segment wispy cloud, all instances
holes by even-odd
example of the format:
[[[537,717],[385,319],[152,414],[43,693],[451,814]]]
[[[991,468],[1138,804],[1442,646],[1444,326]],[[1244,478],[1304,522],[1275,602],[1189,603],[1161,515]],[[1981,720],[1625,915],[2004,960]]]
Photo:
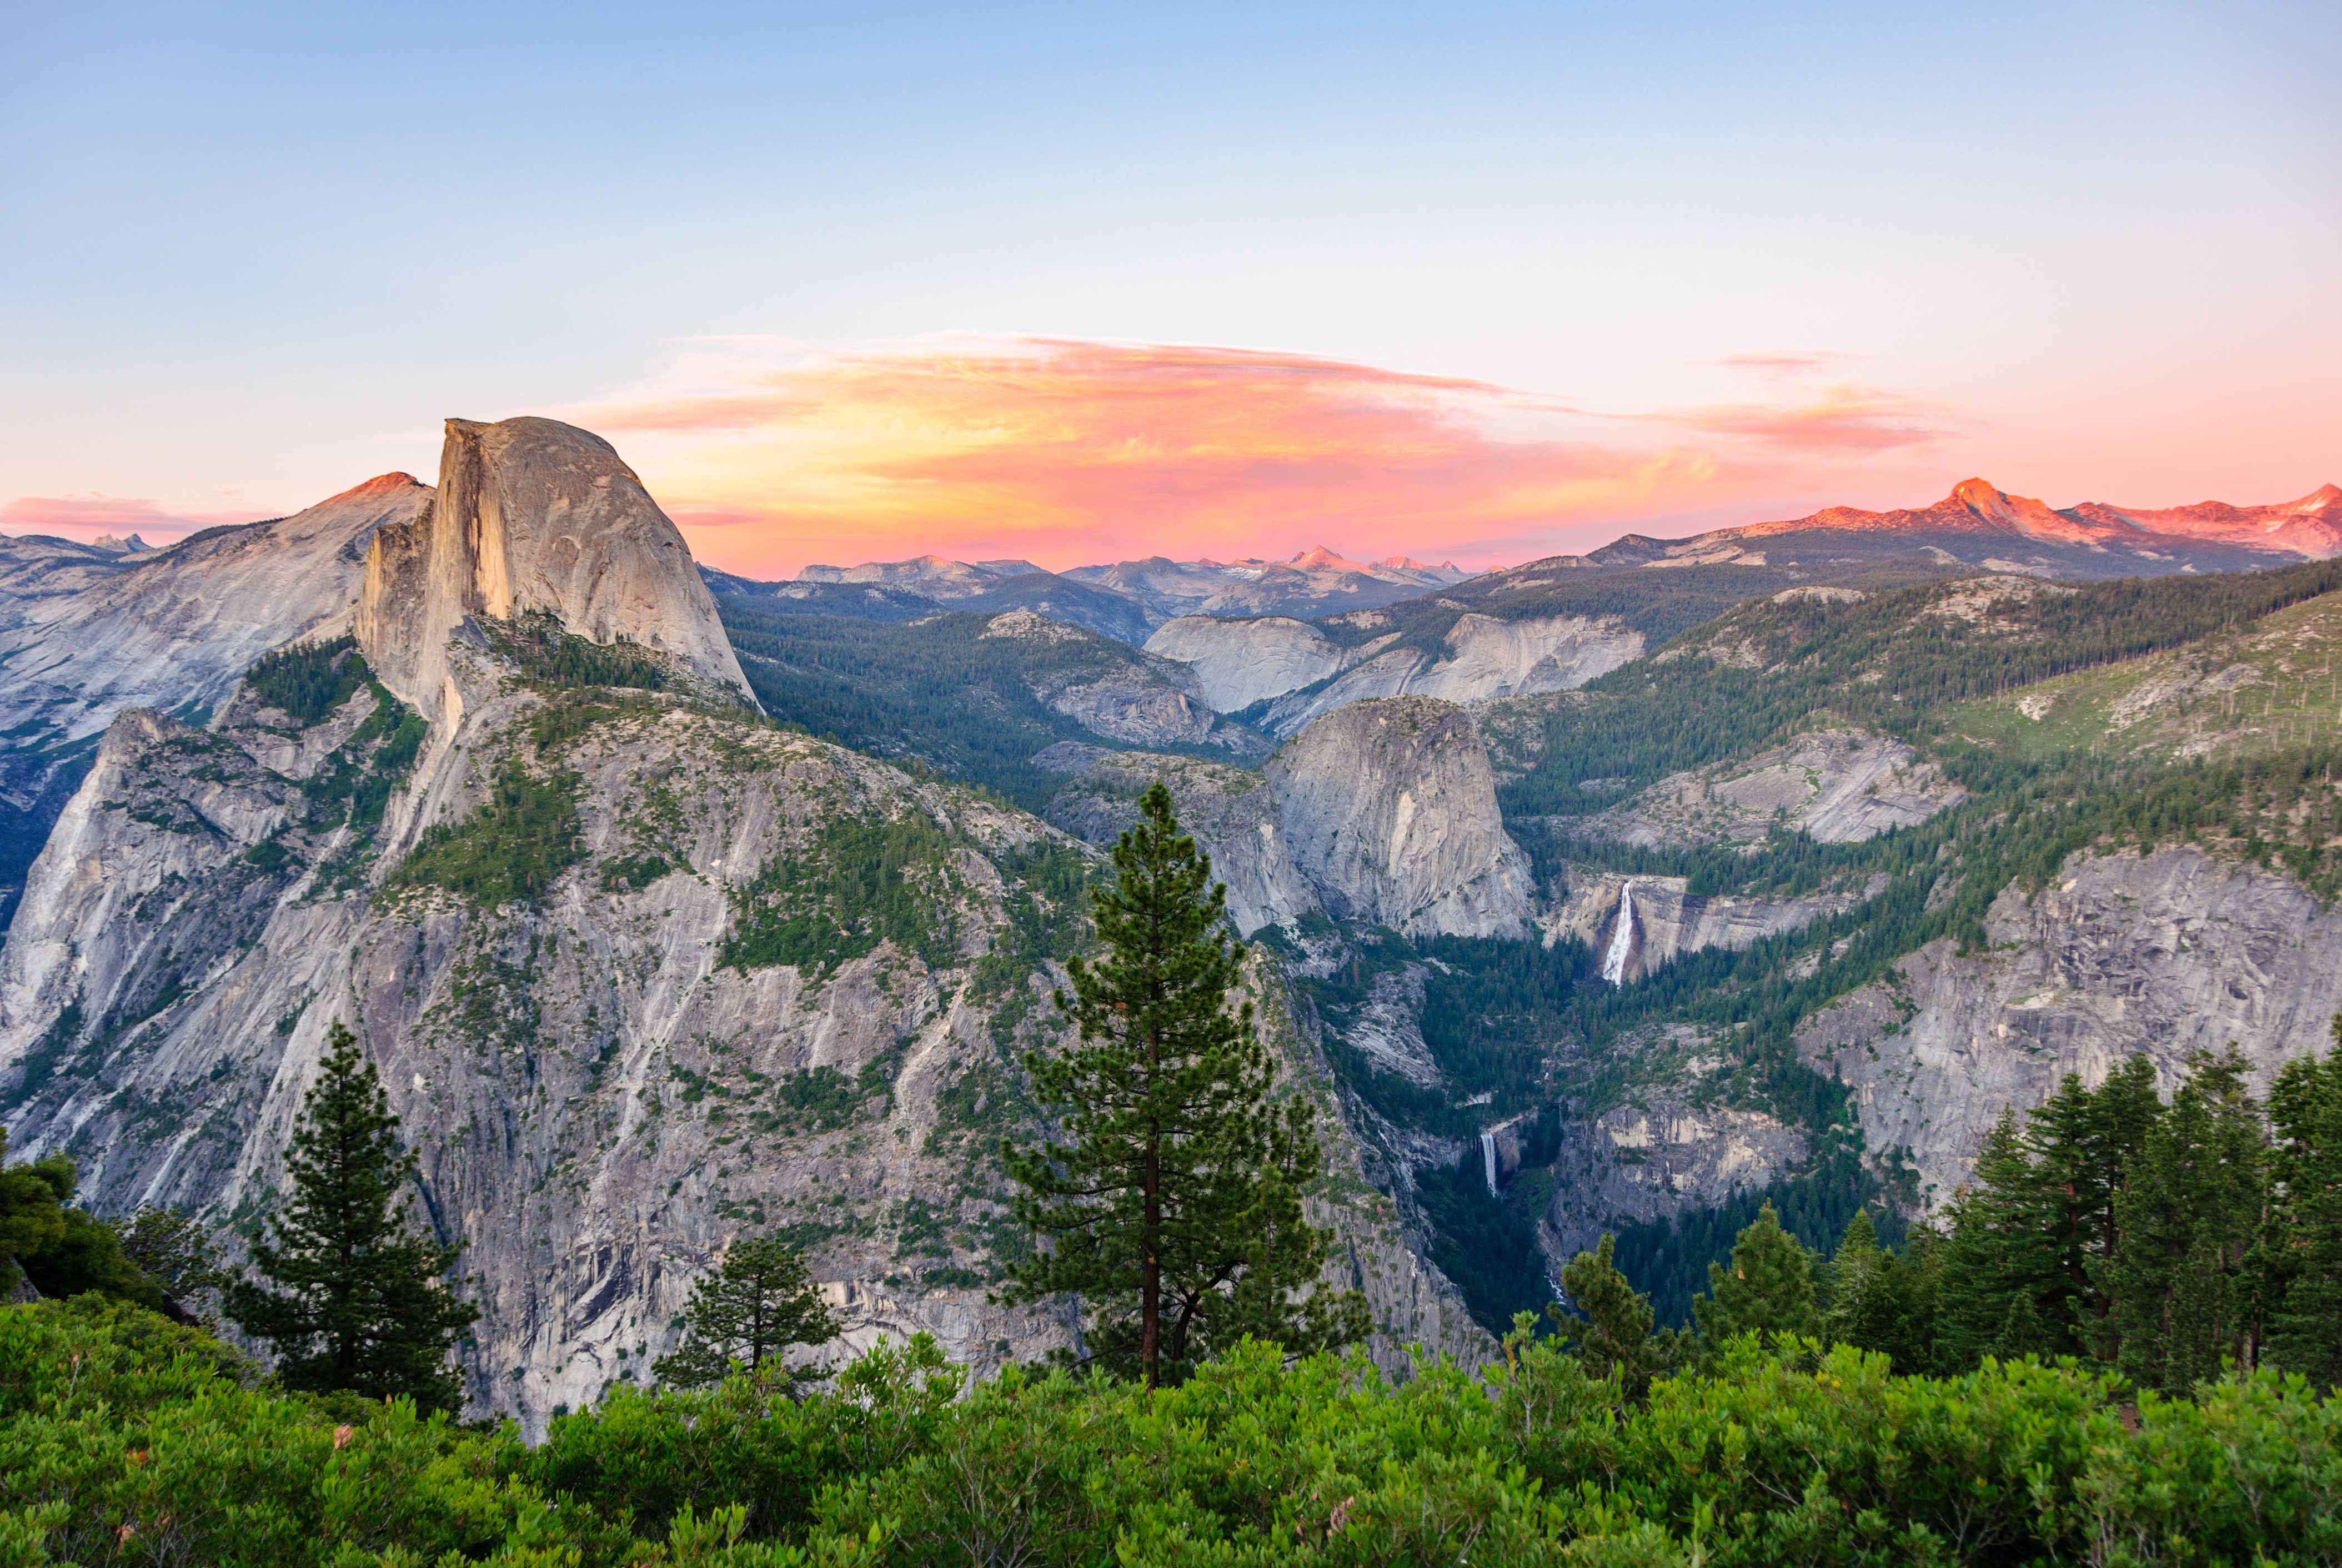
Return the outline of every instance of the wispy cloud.
[[[215,514],[196,514],[174,510],[152,499],[91,495],[68,496],[21,496],[0,504],[0,527],[12,532],[48,534],[85,542],[105,534],[126,535],[135,532],[150,544],[168,542],[195,531],[224,523],[251,521],[262,514],[246,510]]]
[[[1777,375],[1799,375],[1817,370],[1842,360],[1847,356],[1835,351],[1817,350],[1759,350],[1737,353],[1709,361],[1697,362],[1700,365]]]
[[[856,560],[921,552],[1031,556],[1051,564],[1146,554],[1276,554],[1326,541],[1356,555],[1472,554],[1480,541],[1514,554],[1524,538],[1573,545],[1573,533],[1613,519],[1680,513],[1728,503],[1785,455],[1854,457],[1925,438],[1917,404],[1870,389],[1841,388],[1809,404],[1738,404],[1655,413],[1593,414],[1556,397],[1476,380],[1259,350],[1027,337],[952,336],[833,347],[764,337],[693,343],[661,383],[605,404],[555,411],[615,438],[687,532],[710,531],[702,551],[736,570],[779,571],[813,560]]]
[[[1791,404],[1738,403],[1670,410],[1652,416],[1659,422],[1686,430],[1758,444],[1777,454],[1868,454],[1937,442],[1958,432],[1958,423],[1949,412],[1927,403],[1873,387],[1842,384],[1829,387],[1817,399]]]

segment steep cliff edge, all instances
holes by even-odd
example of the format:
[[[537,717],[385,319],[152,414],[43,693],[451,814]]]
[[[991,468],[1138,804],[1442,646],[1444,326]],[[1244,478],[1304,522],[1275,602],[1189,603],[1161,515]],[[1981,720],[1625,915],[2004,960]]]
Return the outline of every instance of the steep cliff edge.
[[[1293,862],[1336,918],[1365,920],[1413,934],[1507,936],[1525,933],[1534,894],[1527,858],[1504,830],[1492,774],[1468,714],[1449,704],[1418,696],[1357,703],[1320,718],[1272,758],[1265,769]]]
[[[1535,892],[1527,859],[1502,826],[1486,758],[1468,714],[1446,703],[1406,697],[1358,704],[1325,717],[1270,759],[1262,773],[1183,757],[1078,747],[1053,748],[1039,759],[1076,775],[1047,808],[1048,820],[1092,844],[1106,845],[1136,820],[1137,796],[1158,778],[1171,790],[1184,825],[1212,857],[1216,877],[1226,884],[1229,917],[1242,934],[1320,914],[1381,924],[1414,935],[1519,936],[1526,931]]]
[[[428,513],[377,534],[368,555],[355,622],[360,644],[385,686],[431,719],[446,718],[447,642],[478,616],[508,623],[543,613],[566,632],[599,644],[628,643],[663,657],[706,686],[753,704],[753,697],[682,536],[610,445],[590,433],[545,418],[521,417],[493,424],[447,420],[437,495]]]
[[[1797,1038],[1807,1061],[1851,1086],[1867,1146],[1875,1152],[1908,1148],[1928,1206],[1939,1205],[1970,1177],[1976,1154],[2004,1105],[2027,1110],[2047,1099],[2067,1071],[2095,1085],[2125,1057],[2144,1053],[2155,1062],[2167,1095],[2183,1076],[2189,1053],[2240,1045],[2261,1091],[2286,1058],[2328,1049],[2330,1023],[2342,1007],[2342,911],[2325,907],[2288,875],[2174,845],[2146,854],[2078,854],[2038,894],[2008,887],[1994,902],[1986,926],[1988,947],[1970,956],[1941,940],[1905,957],[1887,978],[1847,995],[1807,1021]]]
[[[276,522],[207,531],[162,551],[111,553],[35,538],[0,541],[0,924],[14,907],[14,893],[108,725],[127,707],[196,713],[223,705],[255,657],[287,642],[345,626],[370,540],[378,529],[404,524],[427,507],[433,492],[406,474],[389,473]]]

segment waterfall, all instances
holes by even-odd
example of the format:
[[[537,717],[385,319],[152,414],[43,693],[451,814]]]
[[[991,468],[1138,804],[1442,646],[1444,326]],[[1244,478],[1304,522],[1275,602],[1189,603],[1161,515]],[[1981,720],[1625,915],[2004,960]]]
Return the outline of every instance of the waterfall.
[[[1635,917],[1632,895],[1635,881],[1630,878],[1623,885],[1620,899],[1619,914],[1608,948],[1602,963],[1601,974],[1603,979],[1615,986],[1623,986],[1626,968],[1633,944]]]
[[[1479,1134],[1484,1158],[1484,1164],[1488,1189],[1492,1196],[1498,1196],[1497,1166],[1497,1157],[1493,1131],[1484,1131]]]

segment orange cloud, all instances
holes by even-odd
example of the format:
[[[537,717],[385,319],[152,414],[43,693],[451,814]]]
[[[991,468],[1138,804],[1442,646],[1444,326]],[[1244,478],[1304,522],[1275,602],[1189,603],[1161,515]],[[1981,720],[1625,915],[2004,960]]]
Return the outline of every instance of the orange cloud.
[[[1276,555],[1324,541],[1356,554],[1476,555],[1476,544],[1550,535],[1555,549],[1621,517],[1669,514],[1729,501],[1764,472],[1763,446],[1859,454],[1892,444],[1884,404],[1854,399],[1833,410],[1697,410],[1687,415],[1600,417],[1553,399],[1467,378],[1419,375],[1314,356],[1236,349],[1039,338],[949,338],[843,350],[749,338],[697,345],[666,385],[601,406],[559,411],[613,437],[708,559],[731,569],[774,575],[811,561],[853,562],[932,551],[967,557],[1023,555],[1053,566],[1145,554]],[[1708,449],[1716,435],[1733,438],[1726,456]]]

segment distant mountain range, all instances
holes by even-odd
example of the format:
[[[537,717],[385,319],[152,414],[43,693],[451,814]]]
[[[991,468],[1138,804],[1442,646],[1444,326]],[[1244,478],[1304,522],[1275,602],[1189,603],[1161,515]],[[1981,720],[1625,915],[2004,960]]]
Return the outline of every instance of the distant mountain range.
[[[1877,512],[1837,506],[1798,518],[1717,530],[1673,542],[1632,534],[1586,555],[1552,557],[1549,564],[1602,566],[1768,565],[1826,573],[1832,568],[1923,555],[1951,564],[2055,577],[2100,578],[2177,572],[2250,569],[2342,554],[2342,489],[2330,484],[2296,501],[2242,507],[2217,501],[2162,509],[2125,508],[2090,501],[2062,509],[2001,491],[1982,479],[1970,478],[1928,507]]]
[[[2214,500],[2171,508],[2133,508],[2089,501],[2061,510],[1971,477],[1930,506],[1875,512],[1839,505],[1800,517],[1712,531],[1676,541],[1630,534],[1590,553],[1552,556],[1476,576],[1447,562],[1435,565],[1404,555],[1362,564],[1321,545],[1284,560],[1148,557],[1051,572],[1021,559],[962,562],[935,555],[849,566],[810,564],[787,583],[759,582],[702,567],[713,592],[757,596],[767,609],[885,620],[913,620],[939,605],[989,614],[1024,608],[1135,644],[1179,616],[1320,618],[1388,607],[1470,582],[1474,602],[1552,571],[1719,567],[1766,570],[1745,584],[1749,595],[1786,584],[1977,568],[2069,580],[2253,569],[2342,554],[2342,488],[2330,484],[2293,502],[2241,506]]]

